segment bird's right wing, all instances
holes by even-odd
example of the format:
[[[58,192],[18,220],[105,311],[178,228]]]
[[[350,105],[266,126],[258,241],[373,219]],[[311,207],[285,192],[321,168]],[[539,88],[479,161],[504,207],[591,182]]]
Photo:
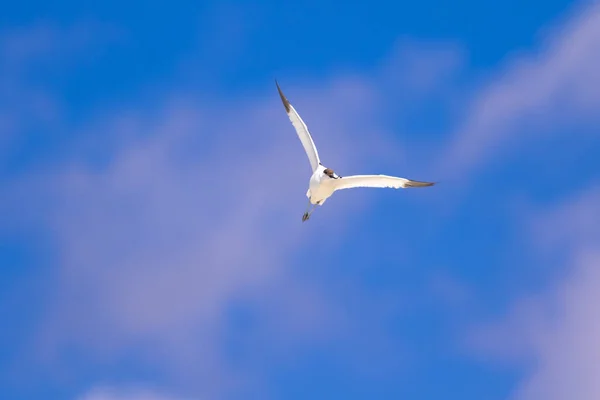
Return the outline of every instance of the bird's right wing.
[[[276,81],[277,88],[282,101],[286,110],[286,112],[295,129],[300,140],[309,159],[313,173],[317,169],[320,163],[319,156],[315,145],[306,125],[293,107],[284,95]]]
[[[436,183],[430,182],[426,182],[416,181],[404,178],[382,175],[357,175],[353,176],[344,177],[330,181],[334,186],[334,190],[338,190],[361,187],[382,188],[404,188],[425,187],[434,185]]]

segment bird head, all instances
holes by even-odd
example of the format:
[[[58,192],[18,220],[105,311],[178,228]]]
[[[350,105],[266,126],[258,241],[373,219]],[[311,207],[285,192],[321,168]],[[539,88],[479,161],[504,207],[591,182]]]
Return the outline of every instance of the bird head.
[[[323,171],[325,175],[326,175],[332,179],[337,179],[341,178],[332,170],[333,169],[327,168]]]

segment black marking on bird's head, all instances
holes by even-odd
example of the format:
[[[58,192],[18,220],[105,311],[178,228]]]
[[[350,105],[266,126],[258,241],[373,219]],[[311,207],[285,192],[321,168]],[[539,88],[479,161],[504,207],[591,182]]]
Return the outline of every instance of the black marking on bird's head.
[[[291,109],[291,105],[281,90],[278,84],[277,80],[276,79],[276,84],[279,94],[287,113],[290,113]]]
[[[337,179],[341,178],[340,176],[335,173],[332,169],[328,168],[327,168],[323,171],[325,175],[326,175],[332,179]]]

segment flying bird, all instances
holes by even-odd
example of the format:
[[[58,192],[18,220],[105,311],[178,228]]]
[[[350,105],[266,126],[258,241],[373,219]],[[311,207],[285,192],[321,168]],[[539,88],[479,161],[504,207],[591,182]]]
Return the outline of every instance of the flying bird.
[[[312,172],[309,183],[309,188],[306,194],[308,198],[309,202],[307,209],[302,218],[303,222],[309,219],[317,205],[323,205],[328,198],[337,190],[361,187],[384,188],[407,188],[426,187],[434,185],[434,182],[424,182],[398,177],[383,175],[357,175],[344,177],[340,176],[331,169],[326,167],[321,163],[317,149],[306,125],[283,93],[279,85],[276,80],[277,88],[287,114],[291,122],[294,127],[308,157],[311,166]]]

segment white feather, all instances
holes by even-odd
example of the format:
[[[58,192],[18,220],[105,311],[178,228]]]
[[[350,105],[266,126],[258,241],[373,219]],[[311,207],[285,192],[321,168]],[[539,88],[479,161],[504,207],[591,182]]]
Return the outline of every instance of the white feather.
[[[308,157],[313,172],[318,168],[320,161],[317,149],[306,125],[297,112],[284,95],[277,83],[278,91],[286,109],[286,112],[291,122],[294,127]]]
[[[338,190],[361,187],[380,188],[395,188],[395,189],[411,187],[423,187],[432,185],[434,183],[414,181],[405,178],[383,175],[357,175],[353,176],[349,176],[334,180],[332,182],[334,186],[334,190]]]

